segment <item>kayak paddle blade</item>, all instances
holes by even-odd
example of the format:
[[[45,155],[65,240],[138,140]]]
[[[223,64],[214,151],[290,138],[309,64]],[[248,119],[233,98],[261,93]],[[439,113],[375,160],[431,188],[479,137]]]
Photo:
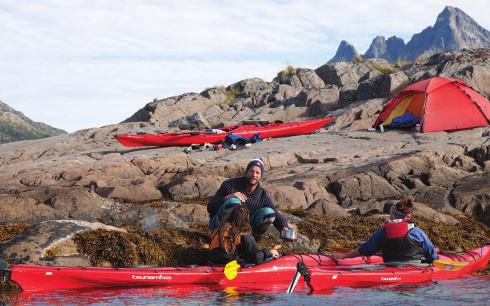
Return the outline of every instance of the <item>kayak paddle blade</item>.
[[[457,271],[461,269],[466,266],[469,263],[467,262],[440,259],[433,261],[433,265],[439,270],[453,271]]]
[[[228,280],[232,280],[235,279],[238,273],[238,268],[239,270],[240,266],[236,260],[232,260],[234,261],[231,261],[225,265],[224,272],[225,275]]]

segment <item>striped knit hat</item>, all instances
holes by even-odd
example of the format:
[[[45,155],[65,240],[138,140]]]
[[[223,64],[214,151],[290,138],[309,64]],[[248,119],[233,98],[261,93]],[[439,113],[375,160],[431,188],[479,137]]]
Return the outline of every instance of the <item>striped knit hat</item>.
[[[252,166],[256,166],[260,168],[261,169],[261,173],[263,176],[264,172],[264,165],[263,161],[259,158],[255,158],[257,159],[252,159],[248,164],[246,168],[246,172],[248,172],[248,171]]]

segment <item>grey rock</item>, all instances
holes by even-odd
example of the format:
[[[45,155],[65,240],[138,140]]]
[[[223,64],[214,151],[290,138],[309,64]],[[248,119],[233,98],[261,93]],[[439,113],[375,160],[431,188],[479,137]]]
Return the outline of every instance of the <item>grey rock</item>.
[[[176,123],[179,119],[187,117],[199,112],[203,113],[210,109],[214,109],[213,106],[216,106],[217,101],[213,99],[209,99],[202,95],[195,93],[187,93],[182,95],[174,97],[170,97],[162,100],[155,100],[149,103],[123,122],[124,123],[144,121],[149,123],[151,126],[162,127],[168,127],[169,123],[173,123],[173,126],[179,126]]]
[[[196,130],[194,129],[200,130],[204,129],[211,128],[211,125],[201,112],[197,112],[193,114],[192,115],[181,118],[173,122],[169,123],[169,127],[177,127],[182,130]]]
[[[349,214],[346,209],[342,208],[341,206],[336,203],[331,202],[325,199],[321,199],[311,204],[306,210],[305,208],[305,213],[309,214],[318,215],[325,215],[337,217],[344,217],[349,216]]]
[[[187,228],[192,224],[207,224],[209,220],[209,216],[206,207],[200,204],[159,201],[151,204],[137,205],[131,205],[122,210],[118,214],[114,214],[110,219],[106,218],[106,222],[114,222],[118,224],[127,224],[138,225],[146,230],[151,231],[158,227],[173,228]]]
[[[192,175],[188,175],[183,177],[171,182],[171,183],[161,187],[164,193],[170,198],[177,201],[185,199],[189,199],[207,197],[213,196],[220,186],[223,178],[218,176]]]
[[[490,226],[490,175],[486,173],[482,175],[470,176],[459,181],[451,194],[450,198],[453,206],[457,209],[462,211],[467,214],[478,218],[488,226]]]
[[[373,69],[367,65],[362,63],[356,64],[349,62],[341,62],[333,64],[326,64],[320,67],[315,70],[319,77],[323,80],[325,84],[335,85],[339,87],[357,88],[359,80]]]
[[[339,99],[338,106],[339,108],[343,108],[347,106],[353,102],[357,100],[357,89],[342,88],[339,93]]]
[[[289,85],[295,88],[302,89],[323,88],[325,85],[322,79],[318,76],[314,70],[310,69],[299,68],[295,70],[294,74],[287,75],[283,73],[279,73],[277,77],[272,81],[279,84],[284,84]]]
[[[227,90],[233,91],[237,97],[259,97],[272,92],[272,86],[268,83],[259,78],[253,78],[249,79],[245,79],[230,85],[227,88]]]
[[[1,210],[0,219],[0,223],[5,224],[13,222],[16,223],[27,223],[38,222],[53,219],[75,218],[90,221],[94,221],[108,213],[111,202],[86,189],[78,187],[71,187],[65,188],[57,186],[52,186],[48,187],[42,186],[38,186],[32,190],[23,192],[12,197],[4,194],[0,196]]]
[[[305,104],[308,108],[308,115],[312,117],[325,115],[327,112],[335,110],[338,108],[339,92],[337,86],[333,85],[328,85],[327,87],[319,89],[310,90],[306,92],[306,102]]]
[[[418,65],[412,65],[405,68],[403,72],[408,75],[412,82],[436,76],[443,76],[462,80],[475,89],[488,97],[490,94],[490,71],[489,67],[490,49],[480,49],[460,51],[448,52],[434,55],[424,62]]]
[[[216,101],[223,101],[227,99],[226,93],[226,89],[223,87],[215,87],[204,90],[200,94],[203,96],[208,99]]]
[[[384,200],[387,199],[400,197],[401,193],[383,178],[373,173],[368,172],[344,178],[330,183],[329,186],[329,191],[335,194],[341,205],[341,206],[345,208],[350,206],[356,202],[366,202],[372,199]]]
[[[100,229],[115,231],[125,232],[125,230],[96,222],[92,223],[80,220],[51,220],[36,224],[12,240],[0,245],[0,255],[11,264],[38,264],[49,265],[55,263],[56,258],[58,258],[58,262],[65,257],[80,255],[75,244],[71,238],[77,233],[85,231]],[[81,265],[88,265],[87,259],[79,258],[79,260],[63,261],[66,264]]]
[[[365,100],[377,98],[386,98],[392,96],[398,92],[409,84],[409,80],[407,76],[402,72],[396,72],[394,73],[381,75],[372,79],[361,82],[357,90],[357,98],[360,100]]]

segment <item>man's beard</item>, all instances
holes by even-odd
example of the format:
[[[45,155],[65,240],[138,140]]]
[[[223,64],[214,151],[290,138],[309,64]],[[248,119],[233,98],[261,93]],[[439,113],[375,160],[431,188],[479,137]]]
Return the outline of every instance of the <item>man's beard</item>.
[[[260,180],[251,179],[247,178],[247,184],[252,187],[258,185],[259,181]]]

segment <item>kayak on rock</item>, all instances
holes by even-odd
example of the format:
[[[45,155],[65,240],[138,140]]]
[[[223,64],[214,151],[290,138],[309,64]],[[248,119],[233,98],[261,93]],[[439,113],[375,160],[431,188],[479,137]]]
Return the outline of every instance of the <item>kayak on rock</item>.
[[[128,287],[196,285],[208,285],[222,288],[233,287],[259,290],[267,287],[275,291],[286,291],[292,282],[301,263],[306,267],[307,283],[304,277],[298,278],[298,283],[292,286],[298,289],[309,289],[319,292],[341,286],[354,287],[365,287],[383,285],[402,285],[424,283],[436,280],[445,280],[461,278],[486,267],[490,256],[490,244],[461,254],[439,254],[441,265],[423,265],[410,263],[384,264],[380,256],[360,257],[338,260],[331,257],[319,255],[287,255],[259,265],[240,268],[233,279],[226,278],[223,267],[209,266],[199,266],[152,268],[61,267],[26,265],[14,265],[4,272],[26,292],[62,290]]]
[[[113,136],[122,144],[127,147],[158,146],[162,147],[181,146],[188,146],[194,144],[203,144],[207,143],[214,144],[222,142],[228,134],[238,135],[250,138],[259,133],[260,139],[294,136],[308,134],[313,132],[321,128],[332,121],[335,117],[328,117],[326,118],[286,123],[271,123],[267,121],[246,121],[241,125],[233,126],[229,126],[217,129],[178,133],[174,132],[159,134],[118,134]]]

